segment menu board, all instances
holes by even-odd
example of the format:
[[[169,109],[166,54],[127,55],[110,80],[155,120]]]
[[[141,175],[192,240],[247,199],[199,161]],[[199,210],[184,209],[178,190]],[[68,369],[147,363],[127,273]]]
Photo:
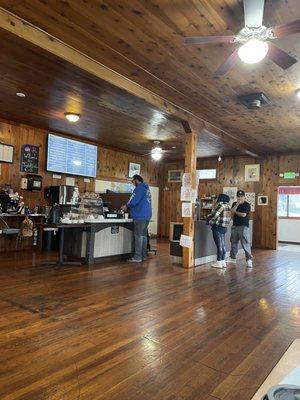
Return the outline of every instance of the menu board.
[[[97,146],[55,135],[49,133],[48,138],[47,161],[47,170],[49,171],[91,177],[96,177],[97,167]]]
[[[39,147],[37,146],[27,144],[22,146],[21,157],[21,164],[20,168],[21,172],[25,172],[34,174],[38,173],[39,152]]]

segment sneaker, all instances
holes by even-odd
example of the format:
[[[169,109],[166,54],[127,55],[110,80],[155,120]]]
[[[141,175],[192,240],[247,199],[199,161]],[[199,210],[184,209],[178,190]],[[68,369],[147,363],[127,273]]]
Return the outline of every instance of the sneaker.
[[[225,267],[223,263],[223,261],[218,261],[214,262],[212,265],[211,263],[211,267],[221,269]]]
[[[237,260],[231,257],[229,257],[227,261],[228,263],[235,264],[237,263]]]
[[[223,266],[223,268],[226,268],[227,266],[226,261],[224,260],[222,260]]]
[[[127,260],[128,262],[133,263],[141,263],[142,261],[142,259],[139,259],[131,258]]]
[[[253,263],[251,259],[249,259],[249,261],[248,259],[246,263],[248,268],[252,268],[253,267]]]

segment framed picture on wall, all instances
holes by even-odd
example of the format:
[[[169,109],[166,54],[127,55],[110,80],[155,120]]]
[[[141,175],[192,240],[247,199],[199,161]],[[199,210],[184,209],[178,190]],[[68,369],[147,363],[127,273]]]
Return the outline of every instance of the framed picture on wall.
[[[257,204],[260,206],[267,206],[268,204],[268,196],[262,195],[258,195],[258,200]]]
[[[131,178],[135,175],[140,175],[141,171],[141,164],[130,162],[129,163],[129,170],[128,174],[129,178]]]
[[[170,183],[182,182],[183,173],[184,171],[180,169],[178,170],[169,170],[168,173],[168,182]]]
[[[11,145],[0,143],[0,162],[11,163],[13,163],[13,159],[14,147]]]
[[[245,165],[245,182],[259,182],[260,178],[260,164],[253,164],[249,165]]]

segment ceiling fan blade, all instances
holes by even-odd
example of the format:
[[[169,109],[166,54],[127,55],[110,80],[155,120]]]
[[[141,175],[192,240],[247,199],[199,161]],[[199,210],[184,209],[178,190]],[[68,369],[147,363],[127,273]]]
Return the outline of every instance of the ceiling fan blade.
[[[270,59],[284,70],[287,69],[297,62],[298,60],[291,56],[287,53],[274,44],[269,42],[268,41],[269,49],[267,56]]]
[[[276,37],[281,38],[292,34],[299,33],[300,31],[300,19],[296,20],[295,20],[286,24],[281,25],[273,27],[272,29],[275,36]]]
[[[204,36],[186,37],[184,40],[184,44],[196,44],[215,43],[233,43],[235,39],[235,36],[231,35],[229,36]]]
[[[238,60],[238,49],[236,49],[221,66],[215,71],[214,76],[224,76],[228,71],[234,67]]]
[[[264,4],[265,0],[244,0],[244,10],[245,26],[250,27],[259,27],[263,24]]]

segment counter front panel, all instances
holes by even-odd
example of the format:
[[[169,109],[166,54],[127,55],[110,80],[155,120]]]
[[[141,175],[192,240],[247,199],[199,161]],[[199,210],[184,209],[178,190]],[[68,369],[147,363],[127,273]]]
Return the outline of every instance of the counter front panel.
[[[201,220],[199,221],[195,221],[195,236],[194,249],[195,265],[199,265],[214,261],[216,260],[216,246],[214,242],[211,228],[208,224],[207,226],[205,221]],[[174,257],[175,262],[181,262],[182,252],[182,248],[179,244],[179,241],[170,241],[170,255]],[[229,227],[225,237],[226,239],[226,248],[229,256],[230,247],[230,243],[231,227]],[[253,226],[253,222],[251,219],[249,224],[251,245],[252,243]],[[239,245],[240,252],[242,250],[241,245]]]

